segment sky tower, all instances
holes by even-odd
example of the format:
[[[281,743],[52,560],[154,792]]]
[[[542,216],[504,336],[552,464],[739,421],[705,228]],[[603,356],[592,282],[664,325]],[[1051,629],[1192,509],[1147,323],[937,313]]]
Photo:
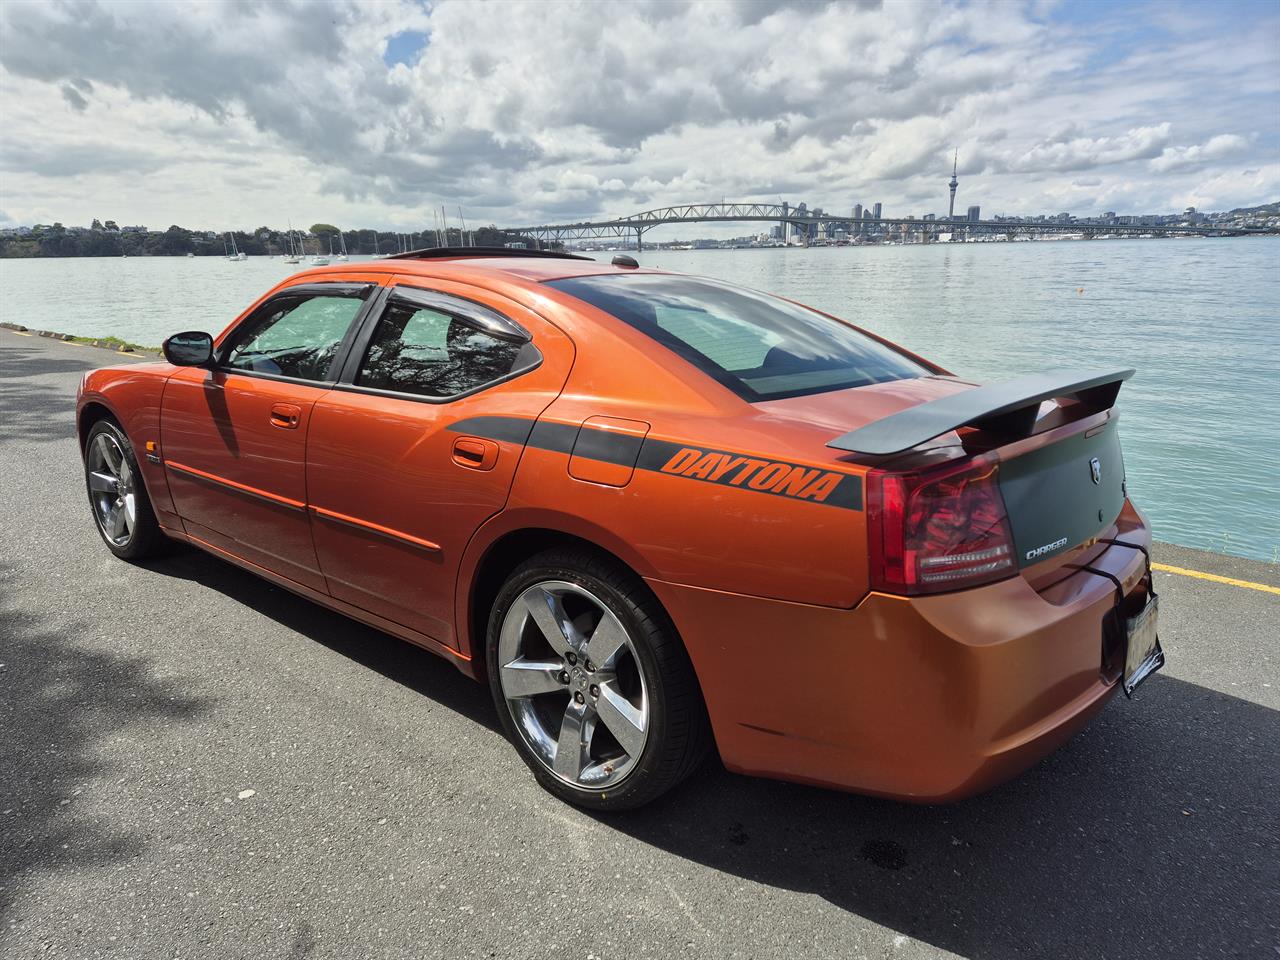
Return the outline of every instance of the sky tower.
[[[956,173],[958,160],[958,149],[953,159],[953,170],[951,178],[949,182],[950,202],[948,216],[948,220],[954,219],[954,204],[956,191],[958,184]]]

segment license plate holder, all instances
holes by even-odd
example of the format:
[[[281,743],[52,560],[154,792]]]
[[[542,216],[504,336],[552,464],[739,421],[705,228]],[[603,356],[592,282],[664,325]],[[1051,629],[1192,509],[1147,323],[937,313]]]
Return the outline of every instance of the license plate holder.
[[[1121,617],[1125,638],[1125,656],[1121,680],[1126,697],[1131,698],[1134,692],[1146,679],[1164,666],[1165,658],[1157,633],[1158,597],[1149,594],[1148,600],[1141,611],[1130,617]]]

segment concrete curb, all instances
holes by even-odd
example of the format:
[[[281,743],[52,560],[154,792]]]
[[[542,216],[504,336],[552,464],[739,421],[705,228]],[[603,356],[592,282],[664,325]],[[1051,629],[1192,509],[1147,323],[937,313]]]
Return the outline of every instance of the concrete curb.
[[[159,350],[128,344],[119,344],[106,339],[79,338],[74,335],[30,328],[20,324],[9,322],[0,322],[0,327],[17,332],[65,342],[72,342],[82,346],[91,347],[128,356],[161,359],[162,355]]]

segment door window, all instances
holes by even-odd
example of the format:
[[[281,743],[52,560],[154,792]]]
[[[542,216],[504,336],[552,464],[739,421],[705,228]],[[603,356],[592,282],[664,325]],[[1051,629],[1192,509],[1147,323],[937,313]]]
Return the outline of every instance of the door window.
[[[306,295],[281,297],[271,301],[236,332],[231,347],[224,355],[222,366],[226,368],[320,382],[330,380],[330,367],[352,322],[365,301],[353,296]]]
[[[380,319],[354,381],[359,387],[407,393],[434,398],[447,398],[467,393],[527,369],[535,364],[539,356],[532,344],[490,336],[471,322],[443,311],[392,299]]]

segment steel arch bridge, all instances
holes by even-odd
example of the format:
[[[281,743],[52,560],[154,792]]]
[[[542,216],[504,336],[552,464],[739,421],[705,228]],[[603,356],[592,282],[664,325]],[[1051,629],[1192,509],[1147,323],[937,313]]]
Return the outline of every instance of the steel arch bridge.
[[[860,220],[825,213],[818,215],[781,203],[722,203],[670,205],[612,219],[506,228],[506,232],[526,237],[540,243],[590,239],[635,239],[638,249],[642,249],[644,233],[662,224],[718,222],[767,222],[808,228],[824,223],[898,228],[902,230],[980,230],[985,233],[1060,233],[1066,231],[1093,235],[1162,234],[1220,235],[1268,232],[1258,228],[1229,228],[1205,226],[1117,224],[1086,221],[1070,222],[1052,221],[1020,222],[963,219],[867,218]]]
[[[839,217],[816,217],[805,212],[798,213],[787,204],[753,203],[712,203],[708,204],[686,204],[654,209],[615,219],[513,228],[506,231],[543,242],[553,242],[574,239],[634,238],[642,245],[644,233],[656,226],[675,223],[708,222],[762,222],[801,225],[815,224],[825,220],[844,222]]]

